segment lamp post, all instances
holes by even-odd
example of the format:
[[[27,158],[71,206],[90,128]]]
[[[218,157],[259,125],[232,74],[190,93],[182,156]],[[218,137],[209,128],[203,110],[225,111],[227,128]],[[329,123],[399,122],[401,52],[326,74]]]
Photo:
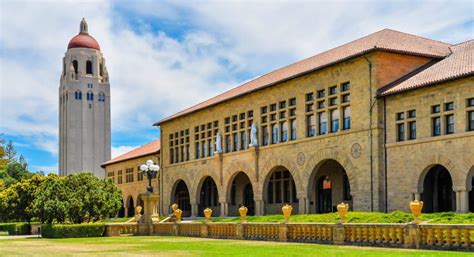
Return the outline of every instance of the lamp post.
[[[152,179],[155,174],[156,173],[160,170],[160,166],[159,165],[155,165],[152,160],[149,160],[145,163],[147,164],[142,164],[140,167],[141,172],[143,172],[147,176],[149,183],[147,187],[147,192],[149,193],[153,193],[153,188],[151,182]]]

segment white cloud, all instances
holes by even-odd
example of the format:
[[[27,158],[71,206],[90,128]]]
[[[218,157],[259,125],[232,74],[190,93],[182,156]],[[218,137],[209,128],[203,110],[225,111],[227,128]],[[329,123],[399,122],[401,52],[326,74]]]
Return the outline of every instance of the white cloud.
[[[112,158],[119,156],[139,147],[140,146],[122,146],[114,147],[112,146],[111,152]]]

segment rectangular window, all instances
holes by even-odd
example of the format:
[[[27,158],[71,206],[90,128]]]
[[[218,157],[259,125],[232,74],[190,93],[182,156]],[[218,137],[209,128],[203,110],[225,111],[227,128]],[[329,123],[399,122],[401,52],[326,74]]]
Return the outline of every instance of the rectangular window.
[[[440,105],[435,105],[431,107],[431,113],[440,113]]]
[[[408,123],[409,131],[409,135],[408,139],[411,140],[417,139],[416,138],[416,122],[414,121]]]
[[[278,134],[279,134],[278,130],[278,126],[277,124],[273,124],[271,127],[272,131],[272,144],[274,144],[278,143]]]
[[[276,104],[271,104],[270,107],[270,111],[276,111]]]
[[[200,157],[200,147],[199,142],[196,142],[195,145],[195,159],[199,159]]]
[[[319,101],[318,103],[318,107],[316,108],[321,109],[325,108],[325,101],[323,100],[324,101]]]
[[[343,130],[346,130],[351,128],[351,117],[350,106],[347,106],[343,108]]]
[[[122,170],[119,170],[118,173],[118,177],[117,184],[122,184]]]
[[[185,157],[185,155],[184,146],[182,146],[180,147],[181,151],[181,162],[183,162]]]
[[[318,98],[322,98],[325,97],[325,90],[323,89],[324,90],[320,90],[316,93],[318,94]]]
[[[170,164],[173,164],[175,162],[174,159],[174,149],[170,149]]]
[[[468,124],[468,131],[474,131],[474,111],[469,111],[468,114],[467,122]]]
[[[208,154],[206,155],[210,156],[213,156],[214,152],[213,149],[213,145],[212,140],[208,140],[208,144],[207,149],[208,147]]]
[[[446,120],[446,134],[451,134],[455,132],[454,116],[452,113],[451,115],[447,115],[445,116]]]
[[[231,142],[230,137],[228,134],[225,138],[226,149],[226,153],[227,153],[231,151]]]
[[[315,116],[314,115],[310,115],[306,117],[307,131],[307,137],[311,137],[315,135],[316,124],[315,120]]]
[[[297,136],[296,124],[296,120],[294,119],[290,121],[291,129],[290,141],[291,140],[296,140]]]
[[[416,116],[416,110],[412,110],[408,112],[408,118],[415,118]]]
[[[267,106],[265,106],[261,108],[261,113],[263,114],[267,113],[268,109]]]
[[[266,126],[262,126],[262,145],[268,145],[268,127]]]
[[[441,135],[441,118],[439,117],[434,117],[436,118],[432,118],[432,136],[437,136]]]
[[[310,101],[314,100],[314,94],[313,93],[309,93],[307,94],[306,95],[306,101]]]
[[[399,112],[401,113],[397,113],[396,116],[396,120],[400,121],[398,120],[404,120],[405,116],[404,112]]]
[[[445,111],[449,111],[454,110],[454,103],[452,102],[448,102],[450,103],[445,103]]]
[[[245,130],[244,132],[243,130],[241,133],[240,131],[240,136],[241,142],[240,149],[242,150],[247,149],[246,134]]]
[[[202,149],[201,156],[202,158],[206,157],[207,152],[207,148],[206,141],[202,141],[201,144]]]
[[[329,106],[333,106],[338,104],[338,98],[336,97],[329,99]]]
[[[397,124],[397,140],[400,141],[404,141],[405,139],[405,127],[403,123],[401,124]]]
[[[286,142],[288,139],[288,124],[286,121],[280,124],[281,128],[280,127],[281,133],[281,142]]]
[[[348,82],[344,83],[341,85],[341,91],[346,91],[350,90],[350,83]]]
[[[238,135],[239,134],[235,133],[233,135],[233,151],[238,151],[238,142],[239,144],[238,139]]]
[[[175,149],[175,163],[179,162],[179,149],[177,146]]]
[[[296,109],[290,109],[289,112],[289,116],[292,117],[296,115]]]
[[[474,98],[470,98],[468,99],[467,100],[467,107],[474,107]]]
[[[337,86],[332,86],[334,87],[330,87],[329,90],[329,95],[332,95],[337,93]]]
[[[318,114],[319,126],[319,135],[323,135],[326,134],[327,130],[327,117],[325,112],[322,112]]]
[[[282,109],[286,108],[286,101],[281,101],[279,104],[279,108]]]
[[[330,111],[331,119],[331,132],[337,132],[339,129],[339,111],[338,109],[334,109]]]
[[[289,99],[289,106],[295,106],[296,104],[296,98],[293,98]]]
[[[311,104],[307,104],[306,107],[306,112],[310,112],[314,110],[314,106],[311,102]]]
[[[186,145],[186,161],[189,161],[190,159],[190,145],[188,145],[190,144]]]
[[[342,102],[345,103],[350,102],[350,94],[346,94],[342,96]]]

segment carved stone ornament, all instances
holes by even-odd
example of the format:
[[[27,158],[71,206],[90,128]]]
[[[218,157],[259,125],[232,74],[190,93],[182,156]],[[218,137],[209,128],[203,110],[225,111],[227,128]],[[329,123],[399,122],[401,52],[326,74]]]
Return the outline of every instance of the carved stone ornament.
[[[354,143],[351,148],[351,156],[355,159],[359,158],[361,155],[361,153],[362,149],[360,144],[358,143]]]
[[[305,162],[305,154],[303,152],[299,152],[297,155],[297,164],[301,166],[303,166]]]

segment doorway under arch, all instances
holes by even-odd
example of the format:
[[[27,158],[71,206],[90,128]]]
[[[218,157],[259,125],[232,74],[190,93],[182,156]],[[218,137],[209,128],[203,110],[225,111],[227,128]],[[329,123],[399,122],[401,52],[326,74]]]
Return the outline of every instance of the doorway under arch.
[[[182,211],[182,215],[183,217],[187,217],[191,216],[191,210],[190,197],[188,188],[186,184],[183,180],[179,180],[176,185],[175,188],[173,195],[171,204],[176,203]]]
[[[217,186],[214,180],[209,176],[207,176],[202,183],[199,193],[198,211],[197,216],[204,216],[203,212],[205,208],[209,208],[213,210],[213,216],[217,216],[220,214],[220,210]]]
[[[435,165],[429,169],[423,179],[423,190],[421,194],[421,199],[424,203],[423,208],[424,213],[445,212],[456,211],[455,201],[455,193],[453,190],[453,185],[451,176],[448,170],[444,166],[440,165]]]
[[[327,159],[319,163],[315,168],[311,177],[310,178],[308,194],[309,202],[309,213],[328,213],[337,211],[335,206],[341,202],[349,203],[352,207],[352,199],[349,179],[343,166],[335,160],[331,159]]]
[[[254,191],[250,180],[248,176],[243,172],[239,172],[232,180],[228,197],[228,216],[239,216],[239,206],[243,205],[248,208],[247,215],[254,215],[255,213]]]
[[[299,211],[298,201],[296,187],[294,180],[292,175],[288,169],[282,166],[279,166],[272,169],[272,171],[268,174],[265,185],[265,189],[263,193],[265,201],[265,214],[281,214],[281,207],[285,204],[291,204],[293,208],[293,213],[298,213]]]
[[[135,213],[135,209],[133,197],[131,196],[128,197],[127,205],[128,209],[127,207],[127,217],[134,217]]]

